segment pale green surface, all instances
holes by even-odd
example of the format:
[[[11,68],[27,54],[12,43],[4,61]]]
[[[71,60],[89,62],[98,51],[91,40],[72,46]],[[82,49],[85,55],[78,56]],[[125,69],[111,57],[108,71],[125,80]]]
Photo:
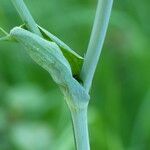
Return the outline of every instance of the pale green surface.
[[[97,9],[95,19],[91,36],[89,44],[85,57],[85,59],[81,73],[81,79],[83,80],[84,86],[88,93],[91,87],[95,72],[98,62],[100,58],[100,56],[104,42],[108,26],[108,25],[110,18],[113,2],[113,0],[98,0]]]
[[[29,11],[28,10],[28,9],[24,3],[24,1],[22,0],[11,0],[14,5],[16,8],[19,14],[23,21],[26,25],[30,31],[33,31],[31,32],[38,34],[36,35],[42,36],[41,33],[36,25],[36,24]]]
[[[39,36],[19,27],[14,27],[10,32],[10,37],[14,40],[18,41],[21,44],[26,48],[27,52],[34,61],[43,68],[47,71],[49,72],[53,79],[58,85],[62,90],[69,106],[70,108],[77,109],[77,110],[81,108],[81,109],[87,106],[89,100],[89,96],[83,88],[79,83],[79,82],[74,79],[72,74],[70,65],[63,55],[63,54],[58,46],[54,42],[50,42],[40,37]]]
[[[90,150],[90,141],[89,137],[88,124],[87,112],[87,108],[84,109],[79,111],[72,111],[71,113],[73,125],[75,138],[76,145],[76,149],[79,150]]]
[[[90,106],[88,115],[89,119],[91,146],[91,150],[150,150],[149,117],[150,83],[150,53],[149,49],[150,45],[149,39],[150,35],[150,24],[149,20],[150,0],[116,0],[114,2],[113,11],[110,22],[105,43],[103,49],[100,60],[93,83],[91,94]],[[47,72],[33,62],[22,47],[15,43],[11,44],[7,42],[3,42],[0,46],[0,149],[5,150],[28,150],[29,146],[33,150],[42,145],[42,150],[48,145],[48,150],[74,150],[73,135],[71,128],[70,116],[62,96]],[[43,0],[42,2],[38,0],[25,0],[29,8],[37,23],[58,37],[73,49],[77,51],[82,56],[84,56],[87,46],[94,18],[95,11],[97,0]],[[19,26],[22,22],[16,11],[10,1],[6,0],[0,0],[0,26],[8,32],[15,26]],[[41,135],[41,131],[43,138],[39,141],[36,135]],[[46,139],[44,143],[42,139]],[[33,132],[32,128],[36,129]],[[34,140],[34,143],[29,142]],[[22,138],[28,140],[21,140]]]
[[[89,143],[88,133],[87,120],[87,111],[86,111],[88,104],[89,100],[89,96],[83,88],[78,82],[78,81],[74,79],[71,70],[71,68],[68,62],[63,55],[63,54],[60,49],[54,42],[50,42],[40,37],[39,36],[19,27],[16,27],[12,29],[10,33],[10,37],[18,42],[23,45],[26,49],[31,58],[39,65],[49,72],[55,82],[56,82],[63,92],[65,98],[72,115],[76,145],[77,150],[90,150]]]
[[[83,63],[84,59],[74,51],[68,46],[52,34],[43,28],[41,27],[39,27],[41,32],[42,33],[44,38],[48,40],[56,43],[60,48],[63,54],[68,61],[71,67],[72,72],[73,76],[79,78],[79,77]]]
[[[58,85],[61,89],[63,93],[69,108],[72,115],[73,124],[74,130],[74,135],[76,150],[90,150],[89,141],[88,131],[87,116],[87,111],[88,103],[90,98],[88,94],[82,86],[77,80],[77,76],[79,77],[81,71],[82,63],[80,63],[81,58],[74,52],[65,44],[57,38],[44,29],[37,26],[23,0],[21,1],[13,1],[13,2],[25,25],[31,32],[28,31],[19,27],[13,28],[10,32],[10,41],[16,41],[23,45],[32,59],[43,68],[49,72],[53,79]],[[44,40],[43,35],[45,38]]]

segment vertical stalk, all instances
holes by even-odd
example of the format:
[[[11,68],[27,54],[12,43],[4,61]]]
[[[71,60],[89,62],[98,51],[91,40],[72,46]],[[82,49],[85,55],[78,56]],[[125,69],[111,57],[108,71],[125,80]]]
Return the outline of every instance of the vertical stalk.
[[[30,13],[23,0],[11,0],[18,12],[23,21],[26,25],[29,30],[34,33],[42,37],[42,35],[39,29],[38,28],[36,23]]]
[[[72,118],[74,131],[74,136],[76,145],[76,149],[79,150],[90,150],[89,137],[88,130],[87,115],[87,109],[85,108],[86,109],[71,111]]]
[[[92,82],[95,71],[100,55],[101,51],[104,41],[107,29],[111,11],[113,0],[99,0],[95,20],[91,37],[83,66],[81,73],[81,78],[83,79],[84,87],[88,93],[92,83]],[[76,146],[77,150],[90,150],[89,137],[88,133],[87,114],[87,108],[83,109],[75,109],[71,110],[71,114],[73,123],[74,131]],[[30,31],[40,36],[42,36],[35,22],[27,8],[23,0],[12,0],[12,2],[16,8],[22,19],[25,23]]]
[[[96,68],[100,55],[101,51],[104,41],[108,25],[111,12],[113,1],[114,0],[99,0],[98,3],[95,20],[94,23],[92,32],[89,44],[85,58],[85,59],[81,73],[81,79],[83,80],[84,86],[87,92],[89,92],[92,82],[93,78]]]

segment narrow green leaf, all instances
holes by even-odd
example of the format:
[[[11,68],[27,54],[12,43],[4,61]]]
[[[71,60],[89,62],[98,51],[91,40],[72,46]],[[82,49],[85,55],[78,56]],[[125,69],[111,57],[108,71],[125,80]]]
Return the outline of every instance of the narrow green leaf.
[[[40,37],[39,36],[28,31],[19,27],[15,27],[15,28],[11,30],[10,35],[13,39],[17,40],[17,41],[25,46],[26,49],[28,53],[36,63],[43,67],[43,68],[49,72],[57,84],[64,85],[66,81],[67,76],[72,76],[71,69],[69,64],[63,55],[59,47],[53,42],[49,42]]]
[[[68,61],[69,62],[74,76],[78,76],[80,73],[82,66],[84,58],[79,55],[68,46],[63,42],[55,36],[43,28],[39,26],[38,26],[44,38],[50,41],[52,41],[56,43],[61,49],[65,57]]]
[[[72,74],[70,65],[57,44],[53,42],[48,41],[44,39],[39,36],[19,27],[15,27],[15,28],[11,30],[10,34],[11,38],[16,40],[23,45],[26,49],[28,53],[34,61],[42,67],[49,72],[53,79],[60,87],[66,98],[67,103],[71,109],[82,109],[86,107],[87,107],[89,100],[89,96],[86,92],[85,90],[78,81],[74,79]]]
[[[39,26],[38,25],[40,31],[41,31],[42,36],[43,34],[43,38],[49,41],[54,42],[59,46],[63,54],[68,61],[71,67],[72,71],[74,77],[78,78],[83,64],[83,61],[84,59],[74,51],[62,41],[55,36],[51,33],[43,28]],[[25,25],[20,26],[25,29],[27,29]]]

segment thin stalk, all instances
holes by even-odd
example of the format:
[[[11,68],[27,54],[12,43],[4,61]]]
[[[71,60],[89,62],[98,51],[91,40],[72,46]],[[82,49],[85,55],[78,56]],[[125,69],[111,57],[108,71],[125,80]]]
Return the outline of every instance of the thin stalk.
[[[71,111],[72,118],[74,131],[74,136],[76,145],[76,149],[79,150],[90,150],[89,137],[88,130],[87,115],[87,109],[82,109],[84,110]]]
[[[9,34],[3,29],[0,27],[0,31],[6,36],[0,36],[0,41],[8,41],[10,38]]]
[[[42,35],[39,29],[38,28],[36,23],[30,13],[23,0],[11,0],[18,12],[23,21],[26,25],[29,30],[34,33],[42,37]]]
[[[81,73],[81,79],[83,80],[84,86],[87,92],[89,92],[92,82],[93,78],[96,68],[96,67],[98,63],[102,48],[106,34],[106,33],[108,26],[110,16],[113,2],[113,0],[99,0],[98,3],[95,20],[94,23],[92,32],[89,44],[85,58],[85,59]]]
[[[0,27],[0,31],[5,35],[7,36],[8,34],[5,30]]]
[[[83,80],[85,89],[86,89],[88,93],[93,79],[94,74],[99,58],[104,40],[106,33],[110,16],[113,0],[99,0],[97,10],[95,21],[92,33],[87,52],[83,66],[81,73],[81,77]],[[83,109],[81,109],[71,110],[71,114],[73,123],[75,140],[76,144],[76,149],[79,150],[90,150],[89,137],[88,132],[87,113],[87,108]],[[30,31],[40,36],[42,36],[35,22],[27,8],[23,0],[12,0],[12,2],[16,8],[22,19],[25,23]]]

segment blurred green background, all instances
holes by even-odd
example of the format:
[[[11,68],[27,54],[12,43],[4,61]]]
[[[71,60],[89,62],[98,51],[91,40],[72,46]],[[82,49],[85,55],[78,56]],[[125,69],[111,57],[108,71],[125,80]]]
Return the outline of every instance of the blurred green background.
[[[100,61],[98,66],[91,93],[91,100],[89,108],[89,125],[91,144],[91,150],[150,150],[150,19],[149,15],[150,11],[150,0],[114,0],[114,4],[110,23]],[[70,115],[62,96],[58,89],[47,72],[33,62],[21,46],[13,43],[1,42],[0,45],[0,150],[74,150],[73,138]],[[84,56],[87,47],[92,26],[97,2],[97,0],[24,0],[38,23],[56,35],[80,54]],[[21,20],[13,6],[9,0],[0,0],[0,26],[9,32],[12,27],[22,24]]]

